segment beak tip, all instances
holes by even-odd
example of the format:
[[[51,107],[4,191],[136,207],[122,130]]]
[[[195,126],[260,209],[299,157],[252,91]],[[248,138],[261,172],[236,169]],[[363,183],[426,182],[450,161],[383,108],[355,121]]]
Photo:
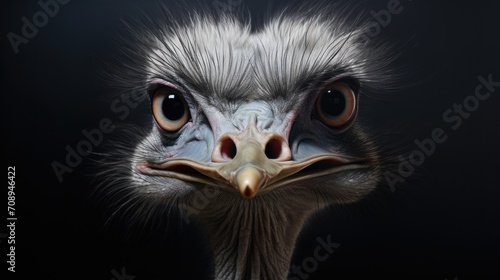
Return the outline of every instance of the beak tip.
[[[246,186],[242,192],[242,195],[246,198],[252,198],[255,194],[257,192],[248,186]]]
[[[245,167],[238,171],[236,175],[236,186],[240,191],[243,197],[247,198],[251,198],[255,196],[258,191],[264,183],[265,179],[265,176],[262,171],[254,167]]]

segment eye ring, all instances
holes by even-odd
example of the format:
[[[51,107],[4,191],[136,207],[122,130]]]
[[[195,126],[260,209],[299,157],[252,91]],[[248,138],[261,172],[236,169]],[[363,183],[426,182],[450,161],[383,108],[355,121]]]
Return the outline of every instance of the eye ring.
[[[315,107],[317,117],[326,125],[333,128],[343,128],[349,125],[354,117],[357,109],[357,100],[356,95],[350,86],[342,82],[338,82],[327,86],[321,90],[316,100]]]
[[[180,91],[170,87],[161,87],[154,92],[152,96],[152,111],[156,122],[161,129],[169,133],[174,133],[180,130],[191,118],[188,105]]]

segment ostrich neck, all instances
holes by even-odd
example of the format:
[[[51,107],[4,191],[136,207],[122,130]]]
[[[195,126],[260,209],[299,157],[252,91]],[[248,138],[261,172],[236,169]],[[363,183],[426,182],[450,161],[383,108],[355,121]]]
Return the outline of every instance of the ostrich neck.
[[[297,203],[287,204],[287,200],[272,201],[261,199],[252,199],[250,200],[241,200],[231,203],[223,202],[210,204],[216,206],[206,208],[200,216],[207,229],[214,253],[215,279],[271,279],[275,280],[286,279],[297,237],[305,221],[317,208],[311,209],[305,208],[307,204]]]

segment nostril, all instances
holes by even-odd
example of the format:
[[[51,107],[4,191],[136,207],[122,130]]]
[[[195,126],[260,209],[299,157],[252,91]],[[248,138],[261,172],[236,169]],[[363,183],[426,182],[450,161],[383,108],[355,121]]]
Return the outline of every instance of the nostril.
[[[220,145],[220,149],[221,157],[226,160],[230,160],[234,158],[236,155],[237,150],[236,145],[232,139],[230,138],[225,138],[227,139],[222,140]]]
[[[270,139],[266,145],[265,149],[265,153],[268,158],[271,159],[279,159],[282,153],[282,142],[280,139],[272,138],[274,139]]]

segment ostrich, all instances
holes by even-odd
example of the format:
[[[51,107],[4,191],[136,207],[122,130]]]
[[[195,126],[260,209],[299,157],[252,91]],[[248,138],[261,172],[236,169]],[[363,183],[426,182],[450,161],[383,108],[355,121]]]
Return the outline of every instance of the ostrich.
[[[150,208],[168,208],[168,214],[188,218],[202,228],[209,241],[214,260],[213,277],[219,279],[286,279],[297,237],[304,225],[312,215],[332,204],[346,204],[358,201],[381,184],[387,158],[359,122],[358,114],[363,113],[361,97],[380,90],[388,80],[390,60],[385,46],[372,44],[365,35],[367,28],[361,19],[342,16],[347,10],[324,6],[309,8],[304,12],[281,12],[257,29],[250,21],[231,14],[217,15],[198,12],[186,13],[177,22],[174,15],[162,9],[163,16],[140,23],[140,28],[134,27],[126,52],[126,61],[120,60],[117,74],[112,76],[123,91],[138,93],[149,101],[151,126],[148,131],[136,134],[136,143],[122,145],[120,163],[106,173],[111,196],[126,192],[132,195],[120,201],[123,208],[139,201]],[[207,203],[199,205],[201,195]]]

